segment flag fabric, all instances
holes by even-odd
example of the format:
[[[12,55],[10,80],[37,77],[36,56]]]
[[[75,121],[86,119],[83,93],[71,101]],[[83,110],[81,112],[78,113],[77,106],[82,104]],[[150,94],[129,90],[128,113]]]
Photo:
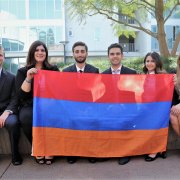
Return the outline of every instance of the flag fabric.
[[[102,157],[119,157],[146,154],[160,152],[166,150],[168,133],[169,119],[173,89],[173,75],[166,74],[146,75],[122,75],[102,74],[80,73],[75,73],[57,72],[41,70],[35,75],[34,84],[33,119],[33,150],[32,154],[35,156],[54,155],[73,156]]]

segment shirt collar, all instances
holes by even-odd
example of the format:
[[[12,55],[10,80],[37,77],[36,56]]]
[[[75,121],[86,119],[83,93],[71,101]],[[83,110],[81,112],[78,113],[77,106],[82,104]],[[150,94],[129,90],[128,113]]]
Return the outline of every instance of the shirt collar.
[[[121,72],[122,65],[120,65],[120,67],[116,70],[115,70],[111,67],[112,74],[120,74]]]
[[[152,72],[148,72],[147,74],[155,74],[155,71],[150,71]]]
[[[2,67],[0,67],[0,76],[1,78],[2,68]]]
[[[80,70],[84,72],[85,66],[82,68],[80,68],[76,65],[77,72],[81,71]]]

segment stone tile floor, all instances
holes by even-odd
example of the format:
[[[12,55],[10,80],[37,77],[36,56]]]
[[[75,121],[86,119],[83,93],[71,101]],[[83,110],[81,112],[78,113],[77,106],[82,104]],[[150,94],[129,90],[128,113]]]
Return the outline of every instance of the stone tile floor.
[[[156,179],[170,180],[180,180],[180,150],[172,150],[168,151],[168,155],[167,159],[163,159],[159,158],[152,162],[145,162],[143,156],[139,156],[133,157],[129,163],[123,166],[117,164],[117,159],[111,159],[107,161],[103,162],[98,162],[94,164],[89,163],[86,159],[79,159],[77,163],[73,164],[67,164],[65,157],[57,157],[54,163],[50,166],[46,165],[40,165],[36,163],[32,157],[28,156],[23,157],[24,160],[22,166],[13,166],[11,163],[11,157],[8,155],[0,155],[0,179],[16,179],[21,180],[26,179],[31,179],[35,180],[42,179],[65,179],[70,180],[79,179],[88,180],[95,179],[99,180],[104,179],[112,179],[142,180],[151,179],[158,180]]]

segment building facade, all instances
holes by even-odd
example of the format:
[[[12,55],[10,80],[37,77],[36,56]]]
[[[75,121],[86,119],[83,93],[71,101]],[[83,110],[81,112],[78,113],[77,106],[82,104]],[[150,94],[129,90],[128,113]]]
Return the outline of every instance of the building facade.
[[[0,17],[1,21],[0,26],[0,35],[1,43],[5,46],[4,48],[9,51],[13,51],[13,49],[9,44],[9,48],[7,42],[11,40],[18,41],[20,45],[20,43],[24,44],[24,48],[21,47],[17,50],[22,51],[22,50],[27,51],[29,47],[32,42],[38,39],[45,42],[49,49],[56,49],[56,45],[58,45],[60,40],[64,39],[65,33],[65,29],[64,6],[64,0],[0,0]],[[6,43],[4,42],[6,38]]]
[[[89,56],[107,56],[107,47],[112,43],[118,42],[122,45],[127,56],[142,56],[150,51],[159,51],[157,40],[140,31],[135,30],[136,38],[131,37],[127,38],[123,35],[119,37],[114,34],[112,22],[104,17],[99,15],[88,17],[84,22],[80,23],[75,19],[71,19],[64,5],[64,0],[0,0],[0,44],[2,44],[7,52],[12,52],[16,51],[21,52],[27,52],[29,47],[32,42],[38,39],[46,43],[51,54],[55,54],[63,57],[65,48],[66,56],[72,56],[71,48],[74,42],[79,41],[83,41],[88,44],[89,52]],[[175,38],[180,31],[180,14],[176,13],[166,23],[166,32],[168,45],[169,49],[172,49]],[[145,22],[145,26],[155,32],[157,31],[156,21],[149,15],[149,20]],[[129,19],[130,23],[135,23]],[[180,45],[178,48],[178,53],[180,50]]]

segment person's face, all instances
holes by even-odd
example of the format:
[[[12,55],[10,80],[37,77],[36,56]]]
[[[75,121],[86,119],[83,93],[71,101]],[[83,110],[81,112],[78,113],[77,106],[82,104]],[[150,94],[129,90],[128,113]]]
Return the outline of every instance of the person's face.
[[[156,65],[155,61],[151,56],[147,56],[146,60],[145,61],[145,65],[148,70],[148,72],[152,72],[155,71],[156,67]]]
[[[109,52],[109,59],[112,66],[119,66],[121,63],[122,58],[123,60],[123,54],[121,52],[120,48],[111,48]]]
[[[85,46],[76,46],[74,49],[73,55],[76,62],[79,63],[84,63],[86,60],[88,53],[86,51]]]
[[[38,45],[34,54],[34,57],[37,63],[41,63],[45,60],[46,56],[46,52],[44,47],[42,46],[44,45],[40,45],[39,47]]]
[[[1,49],[0,51],[0,67],[2,67],[4,59],[4,53]]]

